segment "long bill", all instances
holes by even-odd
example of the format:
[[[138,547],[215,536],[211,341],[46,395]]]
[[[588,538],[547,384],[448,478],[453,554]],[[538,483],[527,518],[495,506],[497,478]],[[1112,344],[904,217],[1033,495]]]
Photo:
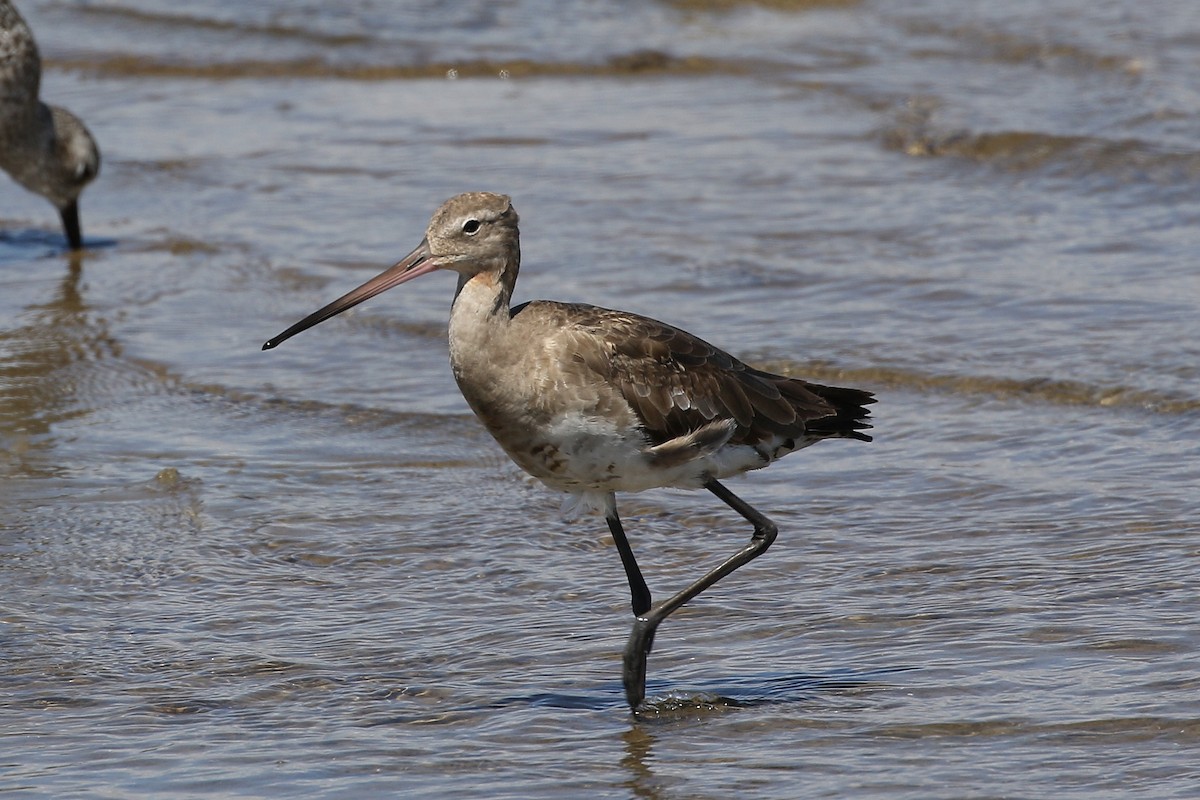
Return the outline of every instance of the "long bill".
[[[426,239],[419,246],[389,269],[301,320],[264,344],[262,350],[273,349],[287,339],[389,289],[438,269],[438,263],[433,257]]]

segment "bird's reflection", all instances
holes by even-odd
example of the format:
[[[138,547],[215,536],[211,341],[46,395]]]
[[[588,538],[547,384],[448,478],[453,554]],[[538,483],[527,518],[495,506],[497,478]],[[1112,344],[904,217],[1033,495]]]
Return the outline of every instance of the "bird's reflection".
[[[114,348],[105,323],[92,315],[81,287],[86,252],[72,251],[64,255],[65,272],[51,297],[44,302],[27,304],[17,316],[18,326],[0,328],[0,455],[0,466],[6,474],[40,474],[46,467],[38,467],[28,456],[48,448],[52,441],[51,430],[56,423],[88,413],[88,404],[78,396],[79,376],[70,372],[80,361],[93,361]],[[32,268],[45,269],[45,264],[36,264]]]
[[[652,750],[655,743],[655,737],[644,724],[635,719],[631,728],[622,735],[625,748],[625,754],[621,761],[621,766],[630,774],[626,784],[634,797],[650,800],[658,800],[663,797],[660,781],[655,775],[651,767],[652,761]]]

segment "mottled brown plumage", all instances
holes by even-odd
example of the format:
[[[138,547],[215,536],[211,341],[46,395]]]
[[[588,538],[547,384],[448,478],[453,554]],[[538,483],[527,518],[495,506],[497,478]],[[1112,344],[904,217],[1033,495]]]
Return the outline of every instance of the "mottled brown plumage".
[[[766,466],[784,455],[829,437],[870,441],[867,405],[875,401],[868,391],[819,385],[758,370],[681,329],[638,315],[580,304],[535,301],[509,308],[520,264],[518,217],[507,196],[478,192],[452,197],[434,215],[422,244],[392,268],[309,316],[265,344],[264,350],[389,288],[438,269],[455,270],[459,279],[448,327],[452,370],[465,399],[499,444],[520,467],[553,488],[568,493],[576,506],[602,508],[626,569],[636,621],[625,655],[625,688],[630,706],[636,710],[644,696],[646,659],[658,624],[692,597],[766,550],[776,535],[772,522],[720,484],[718,480]],[[750,544],[670,599],[654,605],[616,512],[615,493],[658,487],[707,488],[756,527]]]
[[[835,436],[871,441],[861,430],[871,427],[866,421],[871,394],[860,390],[829,387],[754,369],[709,343],[681,329],[639,315],[587,305],[535,301],[513,309],[514,316],[530,309],[559,316],[559,330],[579,332],[576,358],[617,387],[638,416],[649,438],[657,444],[682,436],[720,418],[732,418],[737,425],[728,443],[755,445],[777,434],[812,441]]]

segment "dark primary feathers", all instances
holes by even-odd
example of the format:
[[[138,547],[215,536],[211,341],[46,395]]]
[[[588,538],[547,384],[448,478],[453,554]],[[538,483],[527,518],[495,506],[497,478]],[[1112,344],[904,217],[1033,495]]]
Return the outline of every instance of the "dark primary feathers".
[[[755,369],[705,341],[678,328],[638,315],[588,305],[536,301],[513,308],[513,316],[534,304],[542,314],[556,309],[564,327],[575,329],[573,357],[617,388],[639,417],[655,445],[690,433],[717,419],[733,419],[737,424],[730,443],[753,445],[777,435],[798,440],[838,437],[870,441],[872,437],[860,431],[870,428],[868,404],[875,402],[873,395],[863,390],[824,386]]]

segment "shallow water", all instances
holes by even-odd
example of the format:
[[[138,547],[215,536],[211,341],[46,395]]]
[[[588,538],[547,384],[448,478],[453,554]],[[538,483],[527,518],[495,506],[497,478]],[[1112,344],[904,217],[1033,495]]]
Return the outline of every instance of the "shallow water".
[[[85,118],[104,151],[102,175],[81,201],[87,252],[66,256],[52,208],[6,181],[0,188],[0,788],[13,796],[655,798],[1193,797],[1200,774],[1199,630],[1200,276],[1197,265],[1200,20],[1189,2],[1002,4],[826,2],[259,4],[141,2],[21,2],[46,59],[43,94]],[[442,199],[468,188],[509,192],[521,214],[525,268],[517,295],[592,302],[662,317],[771,369],[877,391],[875,443],[827,442],[730,486],[780,524],[776,546],[664,624],[650,662],[649,709],[635,718],[625,709],[618,672],[630,618],[624,576],[602,520],[561,521],[558,497],[521,476],[472,418],[448,374],[444,336],[452,279],[434,276],[406,286],[265,354],[261,342],[408,252]],[[620,499],[651,588],[661,596],[741,545],[750,531],[708,493],[658,492]]]

